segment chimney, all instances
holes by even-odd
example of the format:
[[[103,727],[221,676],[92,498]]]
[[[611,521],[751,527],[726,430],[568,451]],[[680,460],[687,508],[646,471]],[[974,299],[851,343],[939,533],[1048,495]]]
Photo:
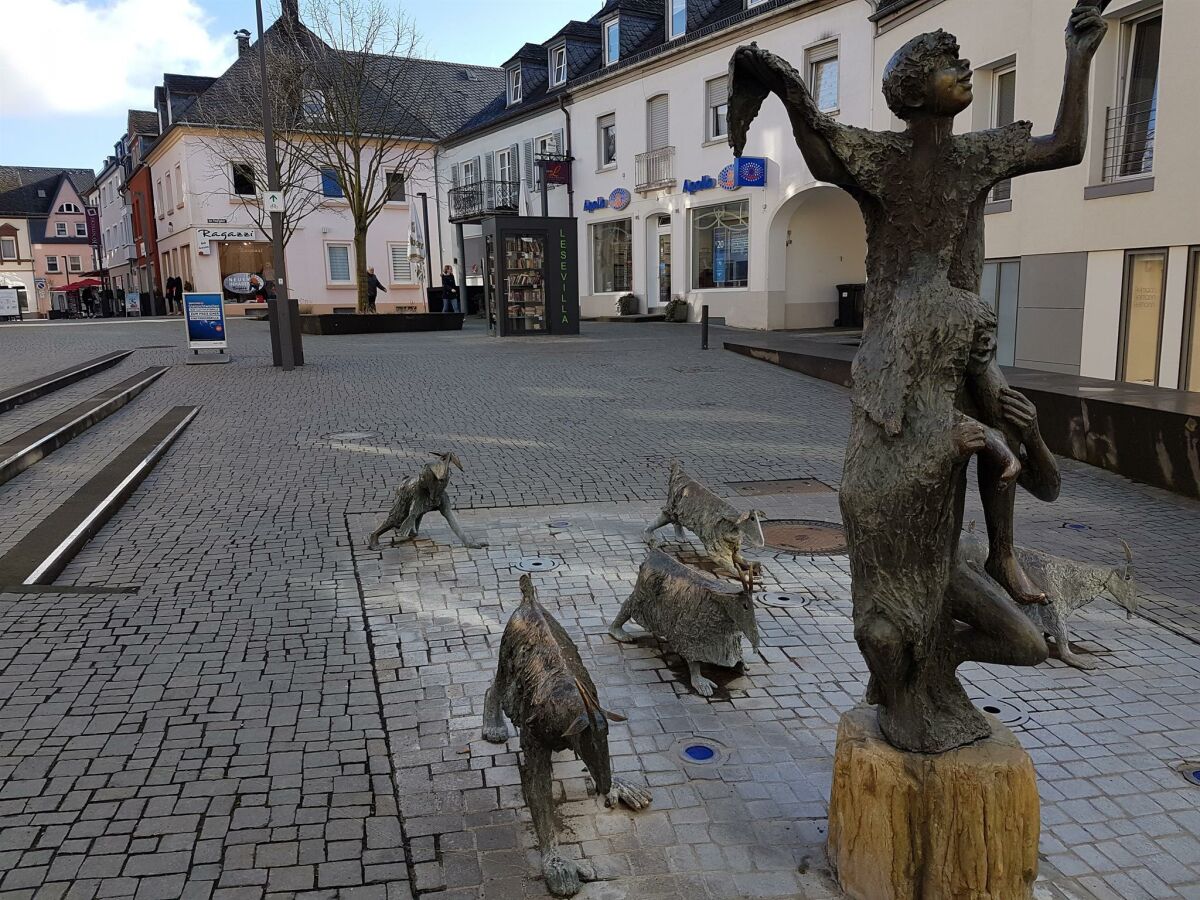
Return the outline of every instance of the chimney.
[[[250,32],[245,29],[238,29],[234,34],[237,42],[239,58],[247,55],[250,51]]]
[[[281,14],[280,18],[287,24],[299,24],[300,15],[299,12],[299,0],[281,0]]]

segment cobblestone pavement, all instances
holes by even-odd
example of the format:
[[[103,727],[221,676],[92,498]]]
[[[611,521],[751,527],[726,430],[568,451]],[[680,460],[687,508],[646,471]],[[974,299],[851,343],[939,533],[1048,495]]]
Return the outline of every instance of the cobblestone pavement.
[[[615,770],[651,785],[655,803],[639,814],[607,809],[588,796],[581,766],[563,756],[554,766],[570,853],[588,858],[604,879],[585,888],[585,898],[832,897],[821,849],[836,718],[862,695],[864,668],[851,636],[845,557],[764,557],[770,583],[804,605],[760,608],[761,650],[707,702],[688,691],[676,658],[651,638],[620,646],[604,635],[644,552],[638,532],[662,496],[666,461],[674,457],[718,487],[727,482],[809,477],[837,487],[847,426],[845,390],[716,350],[701,353],[694,328],[662,325],[590,327],[580,339],[494,341],[479,333],[307,339],[308,367],[288,375],[271,370],[266,324],[233,321],[231,366],[176,367],[130,405],[0,489],[0,549],[12,543],[169,406],[193,402],[204,409],[143,486],[58,579],[63,591],[0,595],[0,897],[545,898],[515,769],[515,740],[501,748],[478,739],[483,699],[504,622],[518,600],[513,562],[525,554],[549,555],[561,565],[536,577],[541,598],[575,638],[608,706],[630,717],[611,731]],[[1200,793],[1172,768],[1200,755],[1200,505],[1071,463],[1059,504],[1021,503],[1019,533],[1023,542],[1090,561],[1120,562],[1119,536],[1131,543],[1149,599],[1133,620],[1102,600],[1074,619],[1076,641],[1100,666],[1089,674],[1053,661],[1033,671],[971,665],[960,670],[973,696],[1001,711],[1037,763],[1043,806],[1041,898],[1200,898]],[[150,364],[182,362],[179,322],[0,327],[4,379],[12,383],[121,347],[145,347],[112,371],[0,417],[0,433],[15,432]],[[432,450],[455,449],[468,465],[453,486],[466,530],[491,546],[463,550],[435,516],[419,543],[372,552],[364,544],[394,484]],[[835,494],[733,498],[779,517],[837,519]],[[723,752],[718,766],[683,763],[677,749],[693,736],[711,740]],[[70,593],[69,585],[136,589],[136,593]]]

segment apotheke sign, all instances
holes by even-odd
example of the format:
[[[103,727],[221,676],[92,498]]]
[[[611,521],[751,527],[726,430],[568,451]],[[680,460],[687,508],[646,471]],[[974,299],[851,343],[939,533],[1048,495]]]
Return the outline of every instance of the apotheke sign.
[[[594,200],[584,200],[584,211],[589,213],[599,209],[610,208],[620,211],[628,207],[632,198],[631,192],[624,188],[615,188],[607,198],[598,197]]]

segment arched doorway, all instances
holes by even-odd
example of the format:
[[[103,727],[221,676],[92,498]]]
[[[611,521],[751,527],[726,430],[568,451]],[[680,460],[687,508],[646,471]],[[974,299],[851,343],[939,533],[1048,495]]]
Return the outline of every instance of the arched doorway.
[[[794,195],[783,203],[772,218],[768,267],[769,290],[783,303],[783,327],[789,329],[832,327],[838,315],[837,285],[865,282],[866,235],[863,219],[856,203],[842,189],[827,185],[816,185]]]

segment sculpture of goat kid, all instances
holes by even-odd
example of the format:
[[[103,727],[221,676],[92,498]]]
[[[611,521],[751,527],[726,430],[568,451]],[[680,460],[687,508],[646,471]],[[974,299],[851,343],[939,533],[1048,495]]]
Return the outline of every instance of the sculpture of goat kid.
[[[471,549],[486,547],[485,543],[474,543],[466,537],[454,514],[447,491],[452,464],[462,470],[462,462],[455,453],[435,453],[436,461],[425,465],[418,474],[405,479],[395,491],[395,500],[384,522],[370,537],[368,543],[369,549],[378,549],[378,539],[389,530],[393,532],[392,545],[416,538],[423,517],[433,511],[440,512],[462,544]]]
[[[716,685],[702,675],[702,662],[730,668],[743,663],[741,640],[743,634],[757,650],[758,635],[753,602],[753,572],[741,572],[741,590],[680,562],[658,550],[651,550],[640,568],[634,590],[609,628],[610,635],[622,642],[631,642],[635,639],[623,629],[624,624],[632,619],[663,640],[686,661],[692,686],[700,696],[710,697]]]
[[[559,623],[538,601],[529,574],[520,578],[522,601],[507,624],[501,642],[496,676],[484,699],[483,739],[501,744],[509,738],[501,709],[519,730],[522,758],[519,765],[523,795],[529,808],[542,857],[542,869],[550,892],[557,897],[570,897],[580,889],[582,882],[596,878],[590,866],[569,860],[560,853],[553,815],[552,752],[570,749],[582,760],[595,784],[597,794],[604,797],[609,808],[619,801],[638,811],[651,803],[650,793],[612,776],[608,744],[608,720],[625,721],[623,717],[603,709],[597,699],[596,689],[574,644]]]
[[[741,579],[743,572],[757,571],[757,564],[749,562],[742,555],[745,528],[752,520],[756,527],[759,547],[765,544],[760,521],[764,514],[757,509],[742,513],[701,483],[687,475],[678,462],[673,462],[670,470],[667,501],[658,519],[644,531],[644,538],[651,547],[658,546],[653,533],[668,524],[673,524],[677,539],[682,539],[685,528],[699,537],[707,553],[718,565],[736,578]]]
[[[1102,595],[1126,609],[1127,618],[1131,618],[1138,605],[1138,594],[1133,572],[1132,553],[1128,545],[1122,541],[1125,557],[1125,566],[1115,567],[1083,563],[1019,546],[1014,549],[1020,564],[1038,588],[1044,591],[1048,599],[1045,605],[1022,606],[1021,611],[1045,634],[1054,638],[1058,657],[1065,663],[1079,669],[1095,669],[1096,663],[1072,653],[1067,625],[1070,616]],[[959,547],[960,558],[981,573],[988,554],[988,545],[964,534]]]

